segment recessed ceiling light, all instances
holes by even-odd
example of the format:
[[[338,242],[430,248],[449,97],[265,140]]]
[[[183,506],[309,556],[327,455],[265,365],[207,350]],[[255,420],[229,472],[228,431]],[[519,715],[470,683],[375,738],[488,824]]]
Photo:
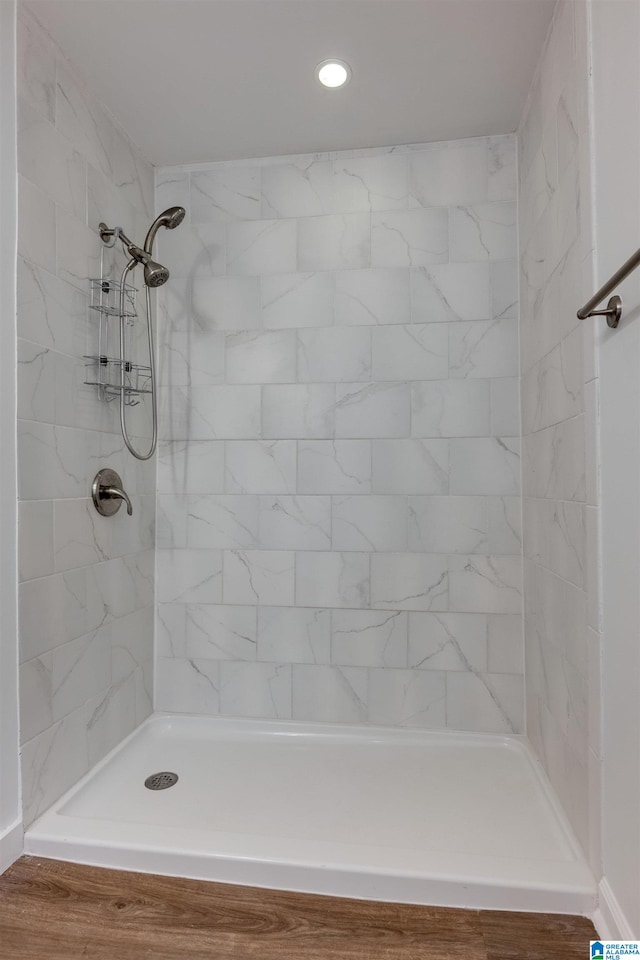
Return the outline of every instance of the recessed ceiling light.
[[[316,76],[320,83],[328,88],[334,89],[345,85],[351,79],[351,67],[344,61],[336,59],[329,59],[321,62],[316,68]]]

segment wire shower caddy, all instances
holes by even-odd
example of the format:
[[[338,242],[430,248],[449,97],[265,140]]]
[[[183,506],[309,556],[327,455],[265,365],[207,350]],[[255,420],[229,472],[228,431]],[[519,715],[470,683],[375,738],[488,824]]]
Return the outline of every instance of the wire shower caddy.
[[[90,279],[90,309],[98,312],[98,342],[96,355],[84,355],[87,362],[85,383],[97,387],[99,398],[108,403],[119,397],[122,389],[121,372],[124,366],[124,401],[127,406],[134,406],[140,403],[144,395],[151,393],[151,369],[149,365],[133,363],[129,361],[122,362],[118,356],[114,356],[114,345],[119,351],[121,284],[106,274],[103,247],[100,259],[100,277]],[[137,288],[125,283],[124,294],[124,311],[125,335],[130,344],[137,315],[136,300]],[[128,348],[125,356],[130,356],[132,352]]]

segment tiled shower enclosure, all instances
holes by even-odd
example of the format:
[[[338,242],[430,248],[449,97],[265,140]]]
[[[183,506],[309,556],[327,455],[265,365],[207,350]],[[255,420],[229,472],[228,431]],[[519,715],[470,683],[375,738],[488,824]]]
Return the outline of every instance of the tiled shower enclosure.
[[[181,229],[161,236],[161,258],[171,269],[171,282],[163,289],[160,322],[161,445],[158,471],[156,708],[182,712],[516,732],[523,730],[515,137],[505,136],[417,146],[163,169],[157,172],[157,209],[180,202],[189,213]]]

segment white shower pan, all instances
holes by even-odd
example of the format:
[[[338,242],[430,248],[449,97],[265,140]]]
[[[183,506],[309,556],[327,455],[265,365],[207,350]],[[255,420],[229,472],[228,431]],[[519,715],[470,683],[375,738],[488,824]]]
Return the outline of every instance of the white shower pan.
[[[248,885],[369,899],[462,907],[591,914],[595,904],[595,884],[570,829],[525,739],[516,737],[285,722],[237,720],[159,714],[151,718],[31,826],[25,837],[26,853],[96,865]],[[144,779],[158,771],[175,771],[180,780],[168,790],[146,790]]]

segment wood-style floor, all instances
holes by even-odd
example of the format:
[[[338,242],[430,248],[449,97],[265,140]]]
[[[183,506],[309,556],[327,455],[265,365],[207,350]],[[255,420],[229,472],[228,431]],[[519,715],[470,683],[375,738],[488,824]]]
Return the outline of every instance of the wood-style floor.
[[[449,909],[358,901],[281,892],[101,869],[24,856],[0,878],[0,957],[4,960],[176,960],[245,960],[421,960],[587,960],[588,942],[597,936],[590,921],[579,917]]]

